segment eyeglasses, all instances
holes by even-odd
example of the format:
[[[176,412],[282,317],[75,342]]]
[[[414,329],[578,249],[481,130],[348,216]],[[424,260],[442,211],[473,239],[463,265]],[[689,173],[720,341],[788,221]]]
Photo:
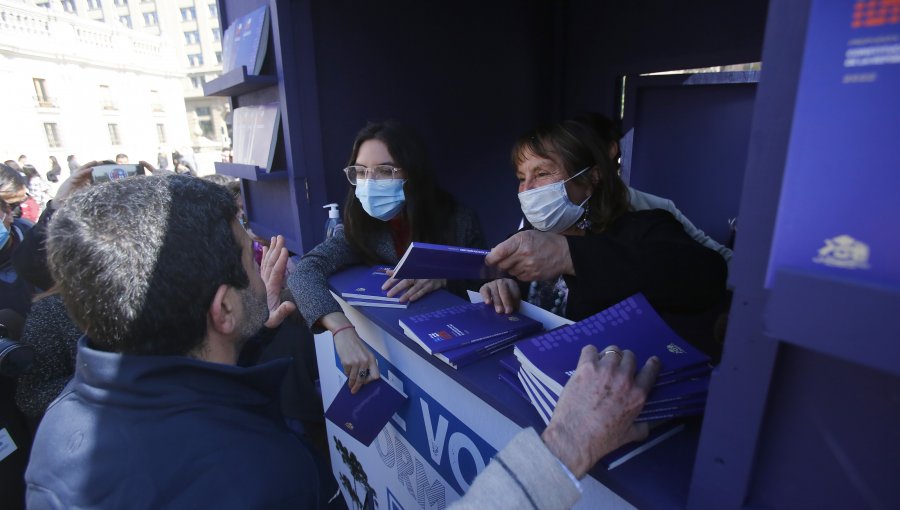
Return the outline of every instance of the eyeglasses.
[[[21,201],[13,202],[8,202],[0,199],[0,206],[3,210],[11,212],[15,210],[23,204],[27,200],[27,196],[26,199]]]
[[[384,180],[397,179],[396,174],[402,169],[389,165],[380,165],[370,168],[360,165],[355,165],[342,169],[351,185],[356,185],[358,180],[363,180],[369,178],[375,180]]]

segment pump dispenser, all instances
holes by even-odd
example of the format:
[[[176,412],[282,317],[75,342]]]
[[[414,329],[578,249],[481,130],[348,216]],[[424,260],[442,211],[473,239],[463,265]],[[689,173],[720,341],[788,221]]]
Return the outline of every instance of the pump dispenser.
[[[325,238],[328,239],[335,235],[338,231],[342,232],[343,228],[337,203],[331,203],[322,207],[328,209],[328,218],[325,225]]]

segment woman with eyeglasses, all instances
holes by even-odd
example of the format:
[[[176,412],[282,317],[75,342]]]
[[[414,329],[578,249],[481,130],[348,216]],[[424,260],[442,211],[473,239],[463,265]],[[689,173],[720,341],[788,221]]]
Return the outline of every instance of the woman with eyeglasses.
[[[24,177],[17,171],[4,164],[0,164],[0,217],[2,221],[0,228],[0,309],[12,309],[24,317],[30,308],[30,302],[33,289],[24,279],[19,277],[12,263],[12,257],[22,241],[25,232],[31,227],[31,223],[21,219],[21,205],[27,198],[27,183]]]
[[[290,277],[288,284],[297,302],[298,308],[314,334],[328,329],[334,335],[335,347],[353,392],[380,375],[374,357],[328,291],[327,278],[344,267],[357,264],[373,265],[397,263],[412,241],[484,248],[485,242],[479,222],[474,212],[458,203],[435,183],[424,145],[418,136],[408,128],[394,122],[370,123],[360,131],[353,144],[348,166],[342,170],[350,184],[344,205],[344,229],[305,254]],[[390,296],[400,295],[401,301],[415,301],[428,293],[448,285],[446,280],[392,280],[388,281]]]

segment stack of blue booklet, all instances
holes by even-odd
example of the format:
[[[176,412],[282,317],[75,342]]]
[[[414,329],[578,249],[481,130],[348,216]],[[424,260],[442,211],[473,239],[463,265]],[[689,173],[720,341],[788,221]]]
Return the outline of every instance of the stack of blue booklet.
[[[494,353],[527,336],[541,331],[542,326],[540,322],[518,313],[508,314],[497,314],[493,306],[482,303],[467,303],[423,314],[415,315],[400,320],[399,323],[407,336],[416,342],[424,349],[454,368],[459,368]]]
[[[544,422],[548,423],[564,386],[575,370],[583,347],[590,344],[599,350],[611,344],[635,353],[638,370],[652,356],[657,356],[663,364],[656,382],[637,421],[652,421],[701,414],[705,407],[711,367],[709,357],[689,344],[668,327],[641,294],[637,294],[599,313],[578,322],[518,342],[514,350],[516,358],[521,365],[516,374],[523,388]]]
[[[389,277],[387,271],[392,268],[389,266],[374,266],[366,274],[350,282],[346,282],[340,289],[341,295],[350,305],[361,306],[397,308],[408,308],[408,302],[400,302],[402,293],[391,297],[387,297],[387,291],[381,289]]]

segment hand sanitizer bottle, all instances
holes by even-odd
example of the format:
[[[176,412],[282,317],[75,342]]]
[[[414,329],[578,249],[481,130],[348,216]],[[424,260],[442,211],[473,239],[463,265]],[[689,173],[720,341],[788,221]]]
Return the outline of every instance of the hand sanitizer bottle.
[[[328,209],[328,218],[325,225],[325,237],[326,239],[330,238],[338,232],[342,232],[343,228],[337,203],[331,203],[322,207]]]

